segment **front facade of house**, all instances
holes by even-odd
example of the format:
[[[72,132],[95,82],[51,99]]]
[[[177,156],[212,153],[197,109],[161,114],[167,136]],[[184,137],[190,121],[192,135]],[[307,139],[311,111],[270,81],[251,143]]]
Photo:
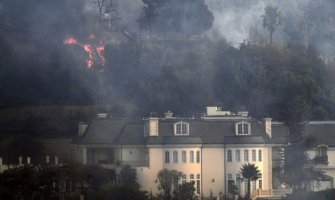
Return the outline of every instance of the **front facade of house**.
[[[142,189],[157,194],[158,190],[157,173],[164,168],[181,171],[184,175],[180,181],[194,182],[196,195],[217,196],[233,193],[232,189],[235,184],[240,194],[244,195],[247,191],[247,181],[240,175],[240,169],[244,163],[256,164],[262,175],[261,179],[251,182],[251,193],[261,192],[271,194],[273,188],[272,181],[272,148],[280,145],[272,142],[272,130],[271,119],[267,118],[260,122],[249,117],[247,112],[232,113],[228,111],[223,111],[218,107],[208,107],[205,115],[200,117],[184,118],[173,117],[171,112],[166,113],[164,119],[152,116],[145,119],[98,119],[91,123],[76,142],[78,149],[78,159],[84,164],[99,164],[108,168],[116,168],[128,164],[137,169],[138,179]]]
[[[137,170],[137,174],[141,189],[146,190],[155,194],[159,192],[158,187],[157,175],[159,171],[166,168],[181,171],[184,175],[180,181],[194,182],[196,195],[211,196],[230,195],[233,191],[233,185],[237,187],[238,193],[243,196],[247,191],[247,182],[241,177],[240,170],[242,165],[248,163],[255,164],[261,172],[261,176],[258,180],[251,183],[251,196],[281,196],[290,191],[280,182],[278,169],[283,163],[282,154],[283,146],[288,145],[288,128],[281,123],[274,122],[269,118],[259,121],[249,117],[247,112],[232,113],[228,111],[223,111],[218,107],[207,107],[206,114],[189,118],[175,118],[171,112],[167,112],[164,117],[160,118],[153,116],[141,119],[119,119],[109,118],[104,114],[89,124],[79,123],[79,134],[78,138],[54,139],[40,139],[46,148],[45,163],[60,165],[70,162],[76,161],[86,165],[97,164],[109,169],[115,169],[117,173],[123,165],[130,165]],[[313,182],[309,186],[310,190],[317,191],[334,188],[335,170],[335,121],[313,121],[303,124],[302,136],[310,142],[307,153],[310,159],[314,161],[314,167],[324,172],[325,176],[323,180]],[[0,173],[9,168],[37,162],[31,156],[19,156],[16,163],[8,163],[7,158],[0,155]]]

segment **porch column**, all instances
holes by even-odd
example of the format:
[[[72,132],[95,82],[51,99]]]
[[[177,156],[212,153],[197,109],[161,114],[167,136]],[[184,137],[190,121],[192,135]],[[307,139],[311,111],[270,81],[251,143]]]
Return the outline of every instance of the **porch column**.
[[[82,158],[83,164],[87,164],[87,148],[82,148],[82,155],[83,157]]]
[[[272,174],[273,176],[272,172],[273,168],[272,170],[273,165],[272,162],[273,162],[272,158],[273,160],[272,155],[272,147],[269,147],[268,150],[268,172],[269,182],[269,186],[270,192],[273,188],[273,183]]]

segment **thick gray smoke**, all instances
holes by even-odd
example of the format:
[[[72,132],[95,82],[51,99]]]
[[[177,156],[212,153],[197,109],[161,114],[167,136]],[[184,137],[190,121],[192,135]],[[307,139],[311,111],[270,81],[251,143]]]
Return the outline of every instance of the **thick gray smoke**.
[[[263,42],[267,42],[268,38],[268,33],[262,26],[262,17],[266,6],[274,6],[278,7],[281,14],[282,25],[276,29],[274,36],[274,42],[277,44],[285,44],[293,38],[299,38],[304,41],[304,45],[312,44],[316,47],[324,58],[329,58],[334,50],[334,36],[331,35],[335,29],[335,13],[332,11],[335,10],[335,1],[331,0],[283,0],[279,1],[269,0],[254,0],[250,1],[240,0],[205,0],[210,10],[212,11],[215,18],[212,28],[206,32],[207,36],[213,39],[224,38],[232,45],[237,47],[246,40],[250,41],[257,40]],[[120,9],[120,15],[122,23],[132,32],[138,31],[138,25],[136,21],[142,10],[143,5],[141,0],[123,0],[119,1]],[[305,24],[304,27],[299,27],[302,23]]]
[[[305,45],[309,43],[317,47],[322,56],[326,59],[333,56],[331,54],[335,51],[334,44],[335,43],[333,34],[335,29],[335,13],[333,12],[335,8],[335,1],[331,0],[283,0],[279,1],[267,0],[255,0],[251,1],[235,0],[205,0],[215,17],[213,28],[207,34],[212,38],[218,37],[222,36],[230,43],[234,46],[239,46],[243,41],[248,40],[252,41],[256,36],[258,40],[267,40],[268,35],[262,26],[262,17],[265,6],[274,6],[278,7],[281,13],[281,17],[282,25],[276,29],[274,40],[278,44],[284,44],[292,38],[301,38],[305,41]]]

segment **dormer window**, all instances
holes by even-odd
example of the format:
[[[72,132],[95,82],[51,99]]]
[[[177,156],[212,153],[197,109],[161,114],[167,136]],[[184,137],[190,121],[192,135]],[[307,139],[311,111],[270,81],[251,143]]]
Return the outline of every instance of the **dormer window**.
[[[251,131],[251,127],[249,122],[242,121],[235,124],[235,129],[236,135],[250,135]]]
[[[174,124],[174,134],[177,135],[189,135],[189,123],[181,121]]]

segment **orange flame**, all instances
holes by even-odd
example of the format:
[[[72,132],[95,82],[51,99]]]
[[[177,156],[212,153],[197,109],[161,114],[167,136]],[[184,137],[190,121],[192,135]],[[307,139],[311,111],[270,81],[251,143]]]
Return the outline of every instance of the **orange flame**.
[[[105,63],[105,59],[103,55],[104,51],[104,46],[102,40],[96,48],[92,48],[92,45],[90,44],[82,44],[78,42],[78,40],[72,37],[65,40],[64,39],[64,44],[71,45],[78,45],[83,48],[83,50],[87,53],[88,57],[86,60],[86,66],[88,69],[92,69],[95,61],[100,60],[101,63],[104,67]],[[92,33],[89,38],[90,39],[94,39],[95,37]],[[102,69],[101,71],[103,71]]]
[[[104,46],[101,40],[100,43],[98,47],[97,46],[96,50],[102,62],[103,67],[105,64],[105,59],[103,55],[104,51]]]
[[[78,41],[74,38],[69,38],[65,40],[64,43],[65,44],[78,44]]]

